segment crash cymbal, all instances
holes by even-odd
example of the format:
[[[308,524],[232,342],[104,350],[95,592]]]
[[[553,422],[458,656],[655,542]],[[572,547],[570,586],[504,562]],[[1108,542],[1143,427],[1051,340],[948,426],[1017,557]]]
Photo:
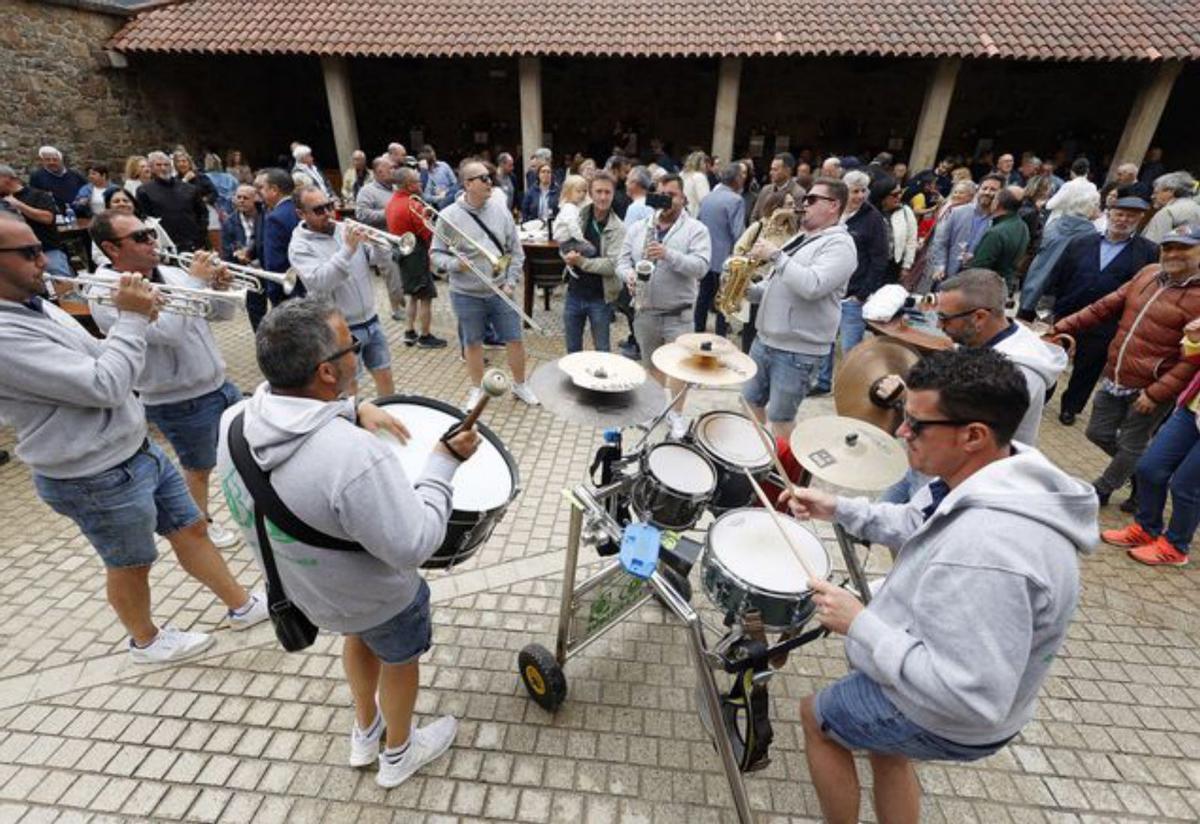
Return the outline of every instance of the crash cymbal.
[[[673,342],[690,350],[693,354],[718,356],[741,351],[734,343],[723,337],[712,333],[700,332],[702,333],[686,333],[678,336]]]
[[[755,362],[730,344],[731,351],[725,351],[718,355],[698,354],[687,347],[676,342],[662,345],[652,353],[653,365],[668,376],[693,384],[707,386],[729,386],[741,384],[753,377],[758,369]]]
[[[899,426],[901,415],[900,410],[874,399],[872,388],[886,375],[895,374],[905,378],[920,358],[914,350],[894,339],[885,337],[874,337],[855,346],[845,358],[835,376],[834,393],[835,410],[839,415],[865,421],[893,434]]]
[[[906,451],[902,443],[883,430],[866,422],[846,417],[824,416],[799,420],[789,439],[794,457],[814,478],[841,489],[870,492],[886,489],[903,477],[908,466]]]
[[[545,363],[538,367],[528,379],[542,406],[557,418],[572,423],[599,428],[622,427],[646,422],[662,412],[666,405],[667,398],[662,387],[653,381],[646,381],[632,390],[623,392],[595,391],[578,386],[556,363]]]
[[[955,344],[950,338],[934,327],[914,327],[902,318],[886,322],[868,321],[868,327],[877,334],[886,337],[895,339],[914,348],[920,353],[944,350],[953,348]]]
[[[632,390],[645,383],[647,375],[645,369],[638,363],[621,355],[606,352],[580,351],[564,356],[558,360],[558,367],[568,374],[576,385],[586,389],[602,392],[626,392]]]

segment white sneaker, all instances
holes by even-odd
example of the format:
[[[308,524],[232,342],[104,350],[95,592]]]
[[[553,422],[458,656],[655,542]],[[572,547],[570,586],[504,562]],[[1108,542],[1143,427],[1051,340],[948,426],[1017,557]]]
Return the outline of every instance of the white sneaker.
[[[687,435],[691,421],[685,416],[672,410],[667,416],[667,421],[669,425],[671,437],[676,440],[681,440]]]
[[[525,403],[531,406],[536,406],[540,405],[540,401],[527,383],[513,383],[512,388],[514,396]]]
[[[399,785],[425,765],[435,760],[447,751],[454,741],[457,729],[457,720],[451,716],[443,716],[430,724],[413,731],[410,736],[407,750],[396,763],[390,763],[384,752],[379,754],[379,768],[376,778],[376,782],[380,787],[391,788]]]
[[[154,640],[144,648],[135,647],[131,638],[129,646],[130,655],[133,662],[143,664],[169,663],[193,657],[208,649],[216,641],[210,634],[183,631],[164,625]]]
[[[226,620],[232,630],[241,631],[249,628],[268,619],[269,615],[269,607],[268,600],[264,592],[259,591],[251,594],[251,602],[238,614],[231,610],[227,612]]]
[[[234,546],[240,542],[241,538],[237,532],[227,529],[215,522],[210,522],[208,526],[208,536],[212,543],[218,548],[228,548]]]
[[[464,411],[470,412],[475,406],[483,395],[483,390],[479,387],[473,387],[468,394],[467,399],[463,407]]]
[[[379,746],[385,727],[381,713],[377,710],[376,721],[373,725],[375,729],[374,735],[369,735],[360,730],[356,722],[352,724],[352,730],[350,743],[349,764],[353,769],[367,766],[375,762],[379,757]]]

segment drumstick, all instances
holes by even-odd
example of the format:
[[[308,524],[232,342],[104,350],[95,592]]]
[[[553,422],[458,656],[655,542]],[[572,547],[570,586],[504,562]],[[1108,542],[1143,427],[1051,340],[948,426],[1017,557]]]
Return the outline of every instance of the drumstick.
[[[748,468],[742,469],[751,484],[760,501],[770,514],[774,523],[779,530],[795,557],[810,580],[820,580],[803,555],[799,547],[793,542],[793,538],[787,531],[779,512],[773,507],[758,483]]]
[[[759,423],[754,416],[753,411],[744,396],[739,395],[739,400],[764,446],[771,458],[777,471],[790,492],[795,493],[796,487],[790,478],[779,457],[778,452],[771,440],[763,425]]]

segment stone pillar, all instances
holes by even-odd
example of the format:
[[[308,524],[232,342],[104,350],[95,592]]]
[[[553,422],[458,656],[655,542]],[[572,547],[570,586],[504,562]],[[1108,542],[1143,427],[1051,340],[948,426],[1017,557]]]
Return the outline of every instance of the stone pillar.
[[[734,142],[742,66],[742,57],[724,57],[720,59],[712,144],[712,155],[727,163],[733,159]]]
[[[1128,162],[1141,164],[1157,129],[1174,84],[1183,67],[1182,61],[1172,60],[1163,62],[1138,94],[1134,101],[1117,148],[1113,156],[1109,174],[1110,179],[1119,165]]]
[[[359,148],[359,143],[348,62],[344,57],[322,56],[321,62],[337,155],[337,168],[340,170],[349,167],[353,151]]]
[[[936,164],[938,152],[962,59],[955,58],[940,58],[927,86],[917,127],[909,157],[909,169],[914,172],[930,168]]]
[[[524,173],[529,158],[536,149],[541,147],[544,136],[540,57],[518,57],[521,130],[521,168]]]

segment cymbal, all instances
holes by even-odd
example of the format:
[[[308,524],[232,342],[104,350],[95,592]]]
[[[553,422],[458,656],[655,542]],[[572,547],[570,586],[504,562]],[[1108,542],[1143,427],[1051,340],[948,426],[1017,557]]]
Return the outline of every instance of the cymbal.
[[[872,387],[886,375],[895,374],[905,378],[920,358],[913,349],[894,339],[880,336],[864,341],[853,348],[845,358],[835,376],[834,387],[834,401],[836,414],[868,422],[894,435],[902,415],[896,408],[883,405],[872,398]]]
[[[753,360],[730,343],[729,350],[722,351],[719,355],[699,354],[681,343],[665,343],[652,353],[652,363],[666,375],[692,384],[708,386],[722,386],[742,384],[752,378],[757,372],[757,366]]]
[[[739,348],[733,343],[724,337],[712,333],[703,332],[699,333],[687,333],[680,335],[673,342],[684,347],[696,355],[710,355],[717,356],[740,352]]]
[[[647,381],[631,390],[622,392],[596,391],[576,385],[570,376],[555,362],[540,365],[528,379],[542,406],[558,419],[577,424],[599,428],[619,428],[647,421],[662,412],[668,402],[664,390],[655,381]]]
[[[938,351],[953,348],[955,344],[949,337],[943,334],[939,330],[931,328],[927,329],[913,326],[902,318],[886,322],[868,321],[867,326],[878,335],[898,340],[914,348],[920,353]]]
[[[799,420],[790,437],[790,444],[794,457],[814,478],[843,489],[866,492],[883,490],[900,480],[908,467],[907,454],[904,446],[885,431],[866,422],[846,417],[822,416]]]
[[[632,390],[645,383],[647,375],[645,369],[638,363],[619,354],[591,351],[580,351],[564,356],[558,360],[558,367],[568,374],[576,385],[586,389],[603,392],[624,392]]]

